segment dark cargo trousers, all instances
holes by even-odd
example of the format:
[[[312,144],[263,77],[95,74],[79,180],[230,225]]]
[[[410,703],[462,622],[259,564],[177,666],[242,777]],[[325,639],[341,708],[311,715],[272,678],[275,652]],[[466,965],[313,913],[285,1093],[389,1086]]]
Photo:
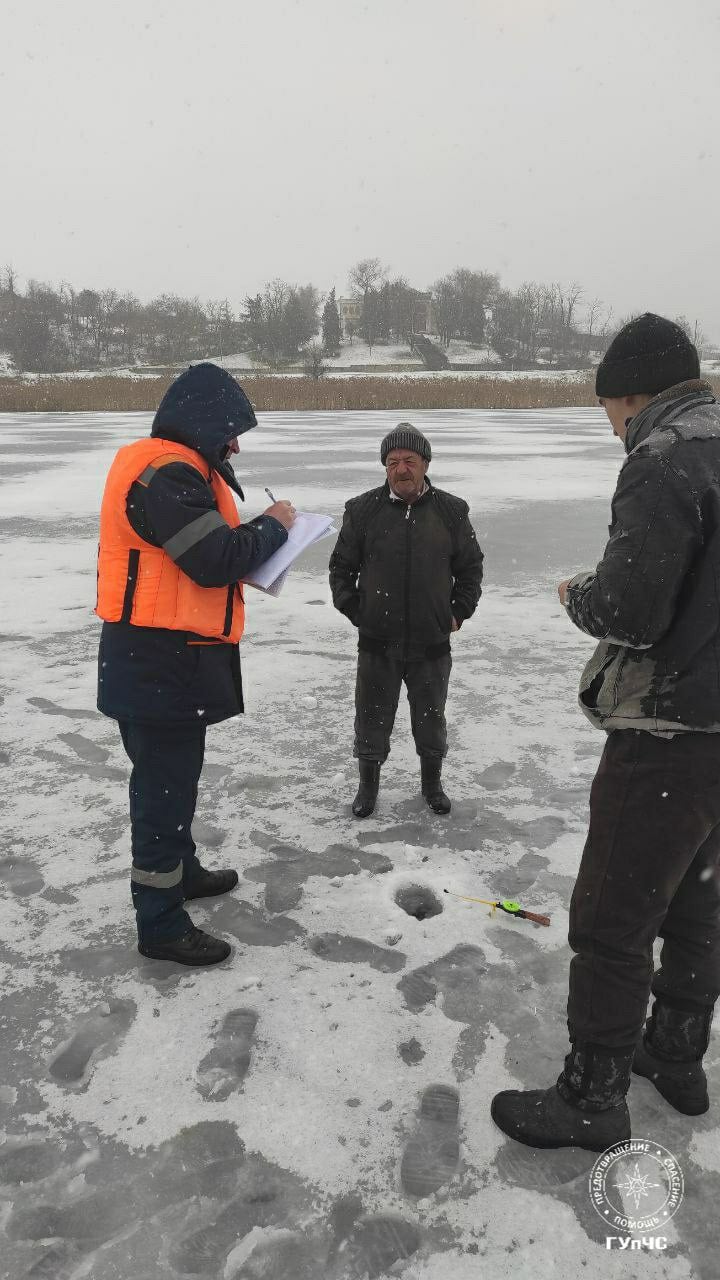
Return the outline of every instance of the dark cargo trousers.
[[[628,1049],[637,1042],[645,1019],[650,991],[679,1010],[711,1009],[720,993],[720,734],[681,733],[664,740],[645,731],[619,730],[609,734],[591,791],[589,832],[571,902],[569,942],[575,954],[570,967],[568,1025],[571,1041]],[[659,968],[653,975],[653,943],[658,936],[663,939]]]
[[[173,726],[121,721],[119,727],[125,749],[133,765],[129,785],[132,853],[131,889],[140,941],[146,943],[180,937],[192,927],[192,921],[183,908],[184,889],[201,870],[191,832],[204,756],[205,724],[178,724]]]
[[[384,654],[359,650],[355,702],[356,714],[355,719],[354,756],[383,764],[387,758],[401,687],[405,682],[410,708],[412,731],[418,755],[442,761],[447,753],[447,728],[444,714],[452,661],[449,651],[438,657],[407,661]]]

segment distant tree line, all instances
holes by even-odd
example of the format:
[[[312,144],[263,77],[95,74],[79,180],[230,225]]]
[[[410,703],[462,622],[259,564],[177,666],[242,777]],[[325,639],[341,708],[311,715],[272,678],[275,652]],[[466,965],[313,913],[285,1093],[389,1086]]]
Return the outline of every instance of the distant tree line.
[[[19,371],[55,372],[127,365],[165,366],[243,351],[274,369],[301,360],[312,377],[322,374],[324,357],[338,354],[343,339],[360,338],[371,348],[377,344],[412,344],[416,335],[423,333],[431,304],[435,343],[446,349],[457,339],[478,347],[478,364],[491,347],[504,364],[529,367],[536,363],[587,365],[612,337],[611,313],[597,298],[585,303],[580,285],[525,283],[515,291],[502,288],[498,274],[459,268],[439,279],[426,291],[417,290],[402,276],[392,277],[378,257],[359,261],[349,272],[350,295],[355,302],[354,315],[342,325],[334,288],[324,298],[312,284],[294,285],[276,278],[234,311],[228,300],[205,302],[165,293],[145,304],[131,293],[110,289],[77,289],[65,282],[56,287],[30,279],[24,292],[18,288],[16,270],[7,266],[0,275],[0,351],[7,352]],[[702,338],[680,317],[695,340]]]

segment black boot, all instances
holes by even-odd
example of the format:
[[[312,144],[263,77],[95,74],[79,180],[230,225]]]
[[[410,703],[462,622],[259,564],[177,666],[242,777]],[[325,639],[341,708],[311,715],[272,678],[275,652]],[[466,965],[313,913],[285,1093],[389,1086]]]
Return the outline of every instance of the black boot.
[[[575,1045],[565,1060],[565,1067],[555,1086],[543,1091],[506,1091],[495,1095],[491,1108],[492,1117],[500,1129],[515,1140],[534,1147],[549,1148],[575,1146],[594,1151],[603,1151],[610,1146],[631,1136],[630,1120],[625,1098],[628,1088],[633,1051]]]
[[[218,963],[226,959],[232,951],[229,944],[206,933],[193,926],[188,933],[176,939],[147,943],[138,943],[138,951],[146,957],[178,963],[189,966],[206,966]]]
[[[364,818],[371,815],[374,810],[379,788],[380,770],[380,763],[359,757],[358,763],[359,767],[360,785],[352,806],[352,813],[358,818]]]
[[[689,1115],[700,1115],[710,1109],[706,1075],[702,1066],[702,1058],[708,1046],[713,1007],[680,1008],[668,1005],[661,997],[655,1001],[641,1041],[636,1050],[632,1069],[635,1074],[648,1078],[663,1097],[679,1112]]]
[[[451,802],[443,790],[441,780],[442,760],[432,757],[421,757],[421,783],[422,793],[431,809],[437,814],[448,814],[451,809]]]
[[[229,869],[213,871],[201,868],[200,874],[184,887],[184,896],[185,900],[218,895],[225,893],[236,887],[239,881],[237,872]]]

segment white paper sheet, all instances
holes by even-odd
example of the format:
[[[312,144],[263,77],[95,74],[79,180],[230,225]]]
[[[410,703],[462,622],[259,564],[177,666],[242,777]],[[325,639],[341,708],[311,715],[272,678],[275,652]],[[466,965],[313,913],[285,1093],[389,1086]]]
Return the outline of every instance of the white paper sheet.
[[[266,561],[249,575],[244,582],[274,596],[279,594],[288,572],[293,563],[309,546],[337,532],[330,516],[297,511],[295,523],[290,530],[287,542]]]

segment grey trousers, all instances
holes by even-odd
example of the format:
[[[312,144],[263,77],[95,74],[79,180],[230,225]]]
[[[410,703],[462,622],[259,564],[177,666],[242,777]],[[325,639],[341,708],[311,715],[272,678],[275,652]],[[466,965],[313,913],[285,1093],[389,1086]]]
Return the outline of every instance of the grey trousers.
[[[406,686],[410,707],[412,731],[418,755],[441,760],[447,755],[447,727],[444,713],[452,661],[450,653],[430,659],[407,661],[361,650],[358,657],[355,703],[356,711],[355,721],[354,756],[383,764],[387,758],[402,682]]]

